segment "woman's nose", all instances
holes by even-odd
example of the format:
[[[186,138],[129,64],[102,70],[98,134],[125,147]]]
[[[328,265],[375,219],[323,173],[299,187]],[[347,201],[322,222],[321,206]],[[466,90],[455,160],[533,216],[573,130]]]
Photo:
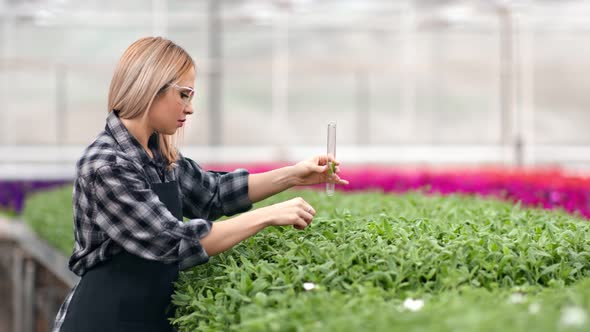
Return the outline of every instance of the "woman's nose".
[[[184,113],[188,115],[190,115],[194,113],[193,106],[192,104],[188,105],[184,108]]]

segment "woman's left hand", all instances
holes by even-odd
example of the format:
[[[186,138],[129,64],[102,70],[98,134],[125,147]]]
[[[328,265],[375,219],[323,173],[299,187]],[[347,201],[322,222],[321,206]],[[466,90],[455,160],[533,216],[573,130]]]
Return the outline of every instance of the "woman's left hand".
[[[337,174],[340,170],[339,165],[340,163],[327,155],[319,155],[308,160],[302,161],[294,165],[293,168],[294,184],[299,186],[306,185],[311,185],[323,183],[333,183],[343,185],[350,183],[348,181],[340,178]],[[334,163],[334,172],[332,172],[331,163]]]

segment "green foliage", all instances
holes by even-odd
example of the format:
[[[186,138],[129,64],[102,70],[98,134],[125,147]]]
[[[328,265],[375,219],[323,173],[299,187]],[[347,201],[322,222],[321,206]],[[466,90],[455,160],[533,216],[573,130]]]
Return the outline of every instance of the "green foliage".
[[[451,332],[496,331],[587,331],[590,324],[585,324],[569,326],[561,321],[568,307],[578,307],[590,313],[590,283],[587,278],[571,287],[563,288],[545,288],[533,287],[525,290],[522,303],[513,303],[512,297],[517,294],[515,290],[501,289],[490,291],[486,289],[466,286],[432,296],[424,296],[425,304],[423,309],[417,312],[413,312],[404,308],[402,300],[396,299],[387,300],[383,298],[381,290],[369,287],[364,289],[362,293],[352,294],[321,289],[297,294],[277,293],[267,296],[258,293],[250,303],[243,304],[239,311],[240,321],[224,327],[203,323],[199,326],[197,322],[204,319],[197,310],[180,318],[179,322],[193,321],[192,325],[186,324],[180,331],[214,331],[229,330],[249,332],[262,331],[306,331],[329,332],[352,331],[446,331]],[[223,316],[224,308],[218,308],[219,314]],[[200,302],[206,306],[211,304]]]
[[[14,218],[18,216],[18,215],[13,209],[1,208],[0,209],[0,217]]]
[[[72,194],[72,185],[70,184],[58,189],[34,193],[26,199],[23,214],[24,219],[38,235],[67,256],[71,255],[74,245]]]
[[[590,275],[590,223],[561,213],[525,209],[502,202],[466,197],[427,197],[416,193],[397,196],[374,193],[336,196],[330,199],[316,192],[300,192],[318,211],[312,225],[303,231],[287,228],[270,228],[243,242],[227,253],[212,258],[209,264],[196,267],[182,274],[174,300],[178,308],[175,322],[182,331],[247,330],[323,331],[386,330],[390,324],[400,324],[396,308],[407,297],[432,298],[435,303],[441,302],[440,311],[433,314],[445,317],[448,301],[463,302],[460,290],[478,289],[497,301],[514,288],[567,287]],[[293,197],[292,191],[267,200],[263,205]],[[304,282],[312,282],[318,287],[311,291],[303,290]],[[413,320],[422,314],[408,317],[419,330],[421,319]],[[512,309],[499,307],[499,311],[510,314]],[[465,306],[475,305],[465,298]],[[457,320],[461,317],[460,310],[455,313]],[[379,314],[390,318],[376,318]]]
[[[503,202],[462,196],[427,196],[417,193],[386,195],[379,193],[346,194],[338,193],[328,199],[323,193],[307,191],[289,191],[257,204],[255,208],[298,196],[304,197],[317,211],[314,221],[305,231],[299,231],[289,227],[267,229],[223,254],[212,258],[209,263],[181,272],[173,299],[177,309],[174,324],[182,331],[489,331],[587,331],[590,327],[590,223],[562,212],[529,209]],[[27,200],[24,217],[42,237],[69,256],[73,247],[71,185],[56,191],[35,194]],[[586,311],[586,321],[579,326],[562,325],[564,312],[571,305]],[[425,306],[415,313],[403,307],[405,298],[423,298]],[[513,294],[524,294],[523,303],[512,303]],[[305,291],[303,283],[315,283],[315,289]]]

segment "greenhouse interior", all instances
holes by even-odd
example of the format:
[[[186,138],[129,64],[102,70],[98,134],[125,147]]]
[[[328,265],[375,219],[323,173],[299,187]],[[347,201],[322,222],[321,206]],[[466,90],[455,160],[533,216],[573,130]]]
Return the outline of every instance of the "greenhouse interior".
[[[590,75],[590,2],[578,0],[125,0],[0,0],[0,298],[0,332],[120,331],[590,331],[590,94],[583,89]],[[85,290],[106,287],[105,298],[123,303],[135,297],[118,282],[120,270],[107,274],[110,281],[97,286],[90,281],[102,268],[117,269],[116,261],[124,255],[159,268],[150,278],[131,267],[130,276],[156,279],[169,268],[176,273],[157,320],[144,313],[133,317],[145,327],[125,329],[118,304],[112,308],[84,305]],[[180,210],[178,217],[154,185],[173,184]],[[149,312],[152,288],[135,286],[144,299],[136,312]],[[176,110],[182,117],[170,131],[163,126]]]

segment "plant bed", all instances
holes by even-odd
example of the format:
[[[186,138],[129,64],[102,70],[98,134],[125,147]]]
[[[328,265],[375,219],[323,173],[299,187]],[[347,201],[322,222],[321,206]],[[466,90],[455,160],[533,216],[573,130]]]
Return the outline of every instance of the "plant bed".
[[[402,194],[364,193],[337,193],[332,198],[319,191],[287,191],[257,204],[255,208],[300,195],[313,205],[317,212],[314,222],[303,232],[290,228],[268,228],[225,253],[211,258],[210,262],[181,272],[173,299],[176,309],[174,323],[180,331],[356,331],[360,330],[383,331],[486,331],[490,329],[506,331],[584,331],[590,329],[590,223],[563,211],[528,208],[498,200],[459,195],[425,195],[421,191]],[[73,248],[71,190],[68,186],[56,191],[31,195],[23,215],[38,233],[68,256]]]
[[[590,293],[577,284],[581,279],[587,287],[590,274],[590,224],[565,213],[523,208],[504,202],[459,196],[425,196],[419,193],[388,195],[373,193],[347,195],[339,194],[331,199],[317,192],[300,192],[318,211],[312,225],[303,232],[288,228],[270,228],[247,240],[228,252],[212,258],[210,262],[181,274],[174,300],[177,307],[175,323],[181,331],[213,331],[217,330],[258,331],[340,331],[408,329],[412,330],[481,330],[492,324],[500,324],[500,330],[521,331],[522,327],[553,331],[556,325],[543,324],[548,317],[560,317],[568,305],[588,313]],[[525,294],[529,304],[538,302],[544,313],[537,316],[527,314],[528,308],[509,303],[512,294]],[[404,309],[403,302],[411,298],[425,300],[424,312],[417,313]],[[295,193],[286,193],[268,200],[264,204],[290,197]],[[513,324],[523,319],[533,321],[524,325]],[[455,322],[440,323],[447,318]],[[557,303],[550,299],[560,297]]]

